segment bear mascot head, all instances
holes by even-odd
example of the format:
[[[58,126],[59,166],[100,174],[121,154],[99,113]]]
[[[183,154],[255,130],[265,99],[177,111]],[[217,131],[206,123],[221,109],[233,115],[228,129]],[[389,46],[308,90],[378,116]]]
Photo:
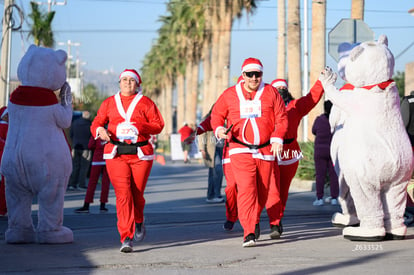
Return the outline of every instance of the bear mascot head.
[[[65,52],[61,50],[55,51],[51,49],[31,45],[21,60],[18,66],[18,76],[22,85],[11,93],[8,105],[9,119],[9,129],[1,165],[1,172],[5,177],[6,183],[6,196],[8,211],[8,226],[5,237],[7,243],[68,243],[73,241],[73,234],[71,230],[63,225],[63,216],[64,196],[72,168],[70,150],[63,130],[70,127],[72,116],[72,97],[70,88],[66,81],[65,63],[67,56]],[[39,205],[38,214],[38,224],[34,225],[31,216],[31,205],[35,196]],[[59,98],[54,94],[58,89]]]
[[[411,146],[401,118],[398,92],[395,82],[391,79],[394,69],[394,58],[388,47],[388,41],[386,35],[381,35],[377,41],[364,42],[354,47],[350,52],[345,64],[345,75],[348,82],[346,89],[339,91],[334,86],[337,76],[330,68],[326,68],[319,77],[324,87],[327,96],[339,110],[345,114],[343,123],[340,132],[341,138],[337,140],[337,144],[335,165],[339,165],[340,170],[355,204],[356,214],[360,222],[359,227],[344,227],[343,234],[346,239],[361,241],[378,241],[386,239],[404,239],[406,232],[406,228],[403,217],[406,203],[406,188],[413,170],[413,156]]]

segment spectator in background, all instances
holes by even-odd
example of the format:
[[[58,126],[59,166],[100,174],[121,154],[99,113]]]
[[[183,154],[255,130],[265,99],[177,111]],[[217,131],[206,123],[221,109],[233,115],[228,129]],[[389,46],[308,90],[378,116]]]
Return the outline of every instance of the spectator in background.
[[[91,203],[93,203],[94,194],[100,177],[102,175],[101,185],[100,208],[100,213],[104,213],[109,212],[105,205],[108,201],[108,197],[110,185],[109,177],[107,172],[105,160],[103,159],[104,147],[107,142],[103,140],[99,139],[95,139],[91,136],[89,141],[88,148],[92,151],[92,155],[93,155],[88,185],[83,207],[75,210],[76,213],[89,213],[89,207]]]
[[[209,112],[202,120],[196,130],[198,138],[199,149],[202,154],[203,159],[205,164],[208,168],[208,181],[207,196],[206,203],[220,203],[224,202],[224,198],[221,196],[221,192],[223,176],[223,170],[222,163],[224,140],[217,140],[215,137],[210,124],[211,118],[211,108]]]
[[[1,163],[1,157],[2,157],[5,144],[7,135],[8,127],[8,111],[6,106],[5,106],[1,108],[0,109],[0,165]],[[7,213],[7,208],[5,194],[5,179],[3,175],[1,175],[0,186],[0,216],[5,216]]]
[[[338,205],[338,200],[337,200],[339,191],[338,178],[335,171],[330,154],[330,146],[332,138],[332,135],[329,122],[329,116],[332,105],[332,103],[328,100],[324,102],[324,113],[316,118],[312,128],[312,132],[315,136],[314,149],[314,157],[316,180],[316,199],[313,203],[314,206],[323,206],[324,202],[323,198],[327,172],[328,172],[330,185],[330,193],[331,197],[326,201],[330,201],[331,205]]]
[[[401,104],[401,111],[403,122],[410,140],[414,153],[414,91],[411,91],[410,95],[403,97]],[[407,190],[408,192],[406,210],[404,215],[405,223],[406,225],[410,225],[414,223],[414,173],[408,185]]]
[[[70,137],[72,141],[72,158],[73,168],[68,187],[68,190],[74,191],[78,188],[87,189],[86,182],[87,175],[89,168],[92,154],[88,147],[89,140],[91,136],[90,129],[91,124],[90,117],[90,113],[87,111],[83,111],[81,117],[73,121],[70,131]]]
[[[178,132],[181,134],[181,144],[183,152],[184,158],[184,163],[190,163],[189,157],[189,153],[191,149],[191,145],[193,141],[194,140],[188,140],[187,138],[193,135],[194,130],[186,123],[188,122],[184,122],[183,125],[184,126],[180,128]]]

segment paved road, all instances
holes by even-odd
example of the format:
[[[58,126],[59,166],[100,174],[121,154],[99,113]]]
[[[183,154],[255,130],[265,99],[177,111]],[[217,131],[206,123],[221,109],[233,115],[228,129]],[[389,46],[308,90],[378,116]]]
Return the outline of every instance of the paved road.
[[[119,252],[120,244],[116,224],[114,191],[110,191],[109,214],[99,214],[99,201],[92,205],[90,214],[76,214],[72,211],[82,205],[85,191],[68,192],[65,199],[65,215],[64,224],[74,231],[75,240],[73,244],[57,245],[7,245],[4,240],[4,232],[7,226],[7,220],[0,217],[0,274],[196,274],[412,274],[414,263],[414,227],[409,227],[406,240],[373,243],[361,242],[353,242],[343,239],[340,230],[331,226],[329,217],[340,207],[327,205],[320,207],[313,207],[314,191],[301,189],[295,184],[290,195],[284,220],[285,232],[280,240],[270,240],[267,215],[263,212],[261,221],[262,235],[256,247],[251,248],[242,248],[242,227],[237,223],[232,233],[224,232],[222,226],[225,219],[225,211],[224,204],[209,204],[205,203],[207,180],[207,169],[199,164],[184,165],[180,162],[169,162],[164,166],[155,163],[146,190],[147,203],[145,211],[147,232],[144,242],[135,245],[133,253],[125,254]],[[37,206],[35,203],[33,216],[36,221]],[[99,199],[99,191],[94,197]]]

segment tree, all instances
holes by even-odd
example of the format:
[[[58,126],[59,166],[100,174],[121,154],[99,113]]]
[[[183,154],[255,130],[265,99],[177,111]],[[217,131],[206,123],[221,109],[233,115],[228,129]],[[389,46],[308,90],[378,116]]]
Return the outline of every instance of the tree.
[[[101,104],[104,100],[107,97],[101,96],[100,97],[99,92],[96,86],[92,84],[88,84],[84,87],[83,92],[83,100],[82,100],[78,102],[74,101],[74,110],[87,110],[91,113],[91,117],[93,117],[96,115],[99,108]]]
[[[31,29],[29,33],[29,37],[32,36],[34,40],[34,44],[38,46],[42,46],[52,48],[55,44],[53,31],[51,26],[55,13],[54,11],[45,13],[42,13],[39,9],[39,5],[34,2],[30,2],[31,6],[32,12],[29,16],[32,20]]]
[[[401,72],[397,71],[395,75],[393,77],[394,80],[398,89],[400,98],[404,97],[405,85],[405,72]]]
[[[276,77],[279,78],[286,79],[286,17],[285,4],[285,0],[278,0],[278,38],[277,61],[277,73]]]
[[[325,56],[326,48],[326,0],[320,0],[318,1],[312,1],[312,37],[311,44],[310,67],[310,83],[311,87],[318,79],[320,73],[324,68],[326,60]],[[308,135],[307,135],[309,140],[313,141],[312,126],[317,116],[323,113],[323,99],[321,99],[319,103],[312,109],[308,116]]]
[[[358,19],[363,20],[364,18],[364,0],[352,0],[351,7],[351,18],[354,19]]]
[[[287,41],[288,48],[287,49],[288,71],[289,89],[294,98],[298,98],[302,96],[302,88],[301,65],[301,32],[300,9],[299,0],[288,0],[288,4]],[[298,129],[298,140],[301,141],[303,140],[303,128],[301,125]]]

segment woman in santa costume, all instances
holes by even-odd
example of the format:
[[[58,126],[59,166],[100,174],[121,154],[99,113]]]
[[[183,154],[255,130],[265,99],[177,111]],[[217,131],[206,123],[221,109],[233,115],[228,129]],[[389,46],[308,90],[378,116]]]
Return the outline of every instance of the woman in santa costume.
[[[104,147],[104,156],[110,180],[114,188],[116,197],[117,219],[117,225],[122,245],[120,251],[128,253],[133,251],[132,239],[139,241],[143,240],[145,233],[143,209],[145,205],[144,192],[149,175],[152,167],[154,156],[153,148],[148,141],[151,135],[159,134],[164,126],[164,121],[157,107],[153,101],[141,93],[141,77],[135,70],[127,69],[120,74],[120,91],[103,102],[91,126],[91,131],[93,136],[109,142]]]
[[[288,120],[288,128],[287,132],[284,136],[283,143],[283,150],[274,164],[276,169],[279,168],[279,178],[277,173],[271,180],[266,208],[269,219],[271,232],[269,236],[273,239],[278,239],[283,232],[283,228],[281,222],[287,202],[289,189],[292,180],[296,173],[299,164],[299,160],[303,157],[301,150],[297,141],[297,131],[301,120],[306,115],[314,108],[321,98],[324,91],[321,83],[318,79],[307,95],[295,100],[288,90],[288,86],[286,80],[282,79],[277,79],[272,81],[271,85],[276,88],[285,103]],[[259,220],[261,211],[259,213]]]
[[[237,176],[237,203],[239,220],[244,230],[244,238],[243,247],[256,246],[255,228],[257,217],[258,207],[264,206],[267,199],[268,189],[270,179],[276,154],[281,152],[283,145],[283,138],[287,130],[287,117],[283,100],[273,87],[262,82],[263,67],[261,61],[255,58],[248,58],[243,62],[242,73],[245,81],[225,90],[216,102],[211,115],[211,124],[217,138],[229,139],[229,152],[232,171]]]
[[[106,166],[106,163],[103,157],[104,153],[104,147],[107,142],[100,139],[95,139],[91,136],[88,145],[88,149],[92,151],[93,153],[89,179],[87,190],[84,201],[84,205],[80,208],[74,210],[77,213],[89,213],[89,207],[92,202],[93,204],[94,195],[100,176],[102,175],[101,189],[100,204],[100,213],[104,213],[109,212],[105,205],[108,201],[109,190],[110,186],[110,182]]]

